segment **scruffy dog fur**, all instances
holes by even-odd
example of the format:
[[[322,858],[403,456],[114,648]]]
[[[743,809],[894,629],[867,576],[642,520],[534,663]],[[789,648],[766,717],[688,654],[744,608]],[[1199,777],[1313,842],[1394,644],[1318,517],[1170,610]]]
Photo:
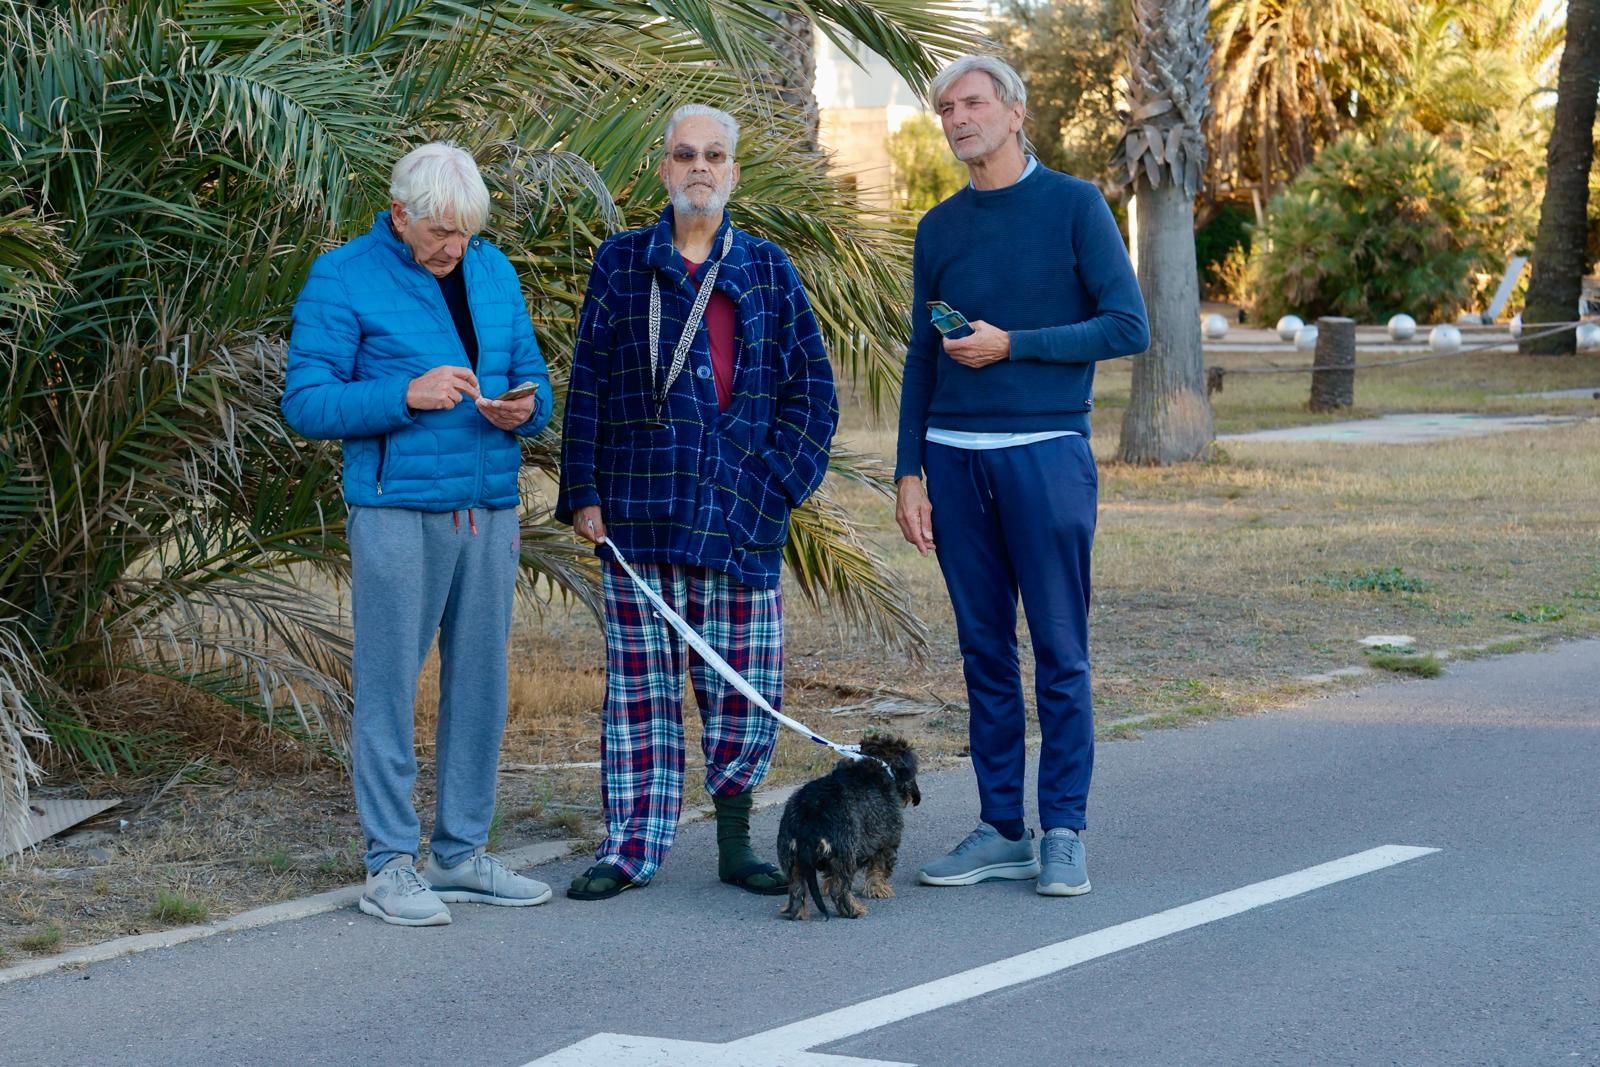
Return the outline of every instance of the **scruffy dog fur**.
[[[874,735],[861,742],[861,752],[875,759],[841,759],[829,774],[806,784],[788,800],[780,822],[777,843],[778,863],[789,879],[789,897],[780,914],[792,919],[807,919],[807,890],[824,918],[829,917],[817,879],[820,872],[837,915],[854,918],[866,915],[866,909],[851,891],[857,870],[865,870],[864,896],[877,899],[893,896],[890,881],[903,831],[903,807],[920,803],[916,755],[908,742],[894,735]]]

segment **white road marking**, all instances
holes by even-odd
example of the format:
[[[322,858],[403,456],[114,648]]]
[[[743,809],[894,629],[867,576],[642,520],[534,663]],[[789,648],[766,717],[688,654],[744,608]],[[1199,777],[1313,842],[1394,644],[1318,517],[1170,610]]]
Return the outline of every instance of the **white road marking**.
[[[524,1067],[574,1067],[595,1062],[595,1054],[626,1052],[634,1067],[883,1067],[883,1062],[814,1054],[807,1050],[1019,984],[1046,977],[1076,965],[1437,852],[1436,848],[1385,845],[1044,947],[722,1045],[601,1033],[583,1042],[534,1061]]]

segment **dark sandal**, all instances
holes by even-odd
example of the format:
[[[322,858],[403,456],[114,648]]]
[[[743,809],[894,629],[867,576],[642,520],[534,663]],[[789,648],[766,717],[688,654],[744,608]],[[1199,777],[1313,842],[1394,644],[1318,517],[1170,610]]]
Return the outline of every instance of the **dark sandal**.
[[[722,882],[739,887],[754,894],[771,896],[787,894],[788,890],[788,880],[776,866],[770,863],[757,862],[749,865],[730,875],[720,876]]]
[[[572,879],[566,894],[571,899],[588,901],[609,899],[639,885],[627,877],[619,868],[610,864],[595,864],[582,874]]]

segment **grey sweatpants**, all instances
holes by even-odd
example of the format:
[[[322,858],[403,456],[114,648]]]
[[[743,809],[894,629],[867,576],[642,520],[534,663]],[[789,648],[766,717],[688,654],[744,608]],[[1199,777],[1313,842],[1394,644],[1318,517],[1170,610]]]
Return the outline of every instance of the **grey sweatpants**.
[[[420,669],[437,634],[440,648],[440,694],[436,741],[437,799],[430,849],[434,862],[453,867],[486,843],[494,806],[498,756],[507,713],[507,648],[520,546],[516,509],[432,513],[400,508],[351,507],[347,527],[353,571],[354,679],[353,777],[356,799],[367,847],[366,864],[371,873],[399,855],[420,856],[420,822],[411,797],[417,772],[414,744],[414,709]]]

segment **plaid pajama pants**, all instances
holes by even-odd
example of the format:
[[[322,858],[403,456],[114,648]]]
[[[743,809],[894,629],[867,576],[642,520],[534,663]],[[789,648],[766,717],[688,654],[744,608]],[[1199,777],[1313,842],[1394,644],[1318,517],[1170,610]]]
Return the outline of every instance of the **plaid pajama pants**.
[[[607,627],[607,679],[602,718],[601,752],[603,797],[608,834],[595,853],[597,862],[613,864],[639,885],[650,881],[673,841],[681,809],[685,758],[682,706],[684,668],[688,668],[702,719],[706,790],[713,795],[733,795],[753,789],[766,774],[777,742],[778,722],[743,697],[687,647],[616,563],[603,563],[603,588]],[[783,629],[780,591],[751,588],[709,569],[677,564],[633,563],[633,568],[775,708],[781,710]]]

